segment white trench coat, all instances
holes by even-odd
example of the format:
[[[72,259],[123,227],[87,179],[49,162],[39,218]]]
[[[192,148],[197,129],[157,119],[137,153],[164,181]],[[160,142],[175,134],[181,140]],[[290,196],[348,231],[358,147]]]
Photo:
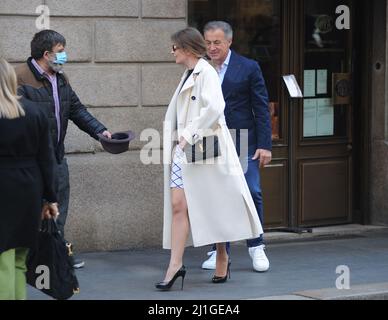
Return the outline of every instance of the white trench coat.
[[[232,138],[225,122],[224,113],[225,104],[218,75],[214,68],[205,59],[200,59],[181,91],[180,89],[188,71],[185,72],[168,107],[164,124],[163,154],[164,168],[164,213],[163,248],[171,250],[171,235],[172,213],[170,181],[172,154],[179,137],[183,136],[191,145],[203,137],[202,129],[208,129],[219,125],[218,133],[221,156],[211,160],[214,164],[183,164],[182,171],[184,189],[187,201],[191,233],[186,246],[194,245],[196,247],[215,243],[230,242],[259,237],[263,230],[239,161]]]

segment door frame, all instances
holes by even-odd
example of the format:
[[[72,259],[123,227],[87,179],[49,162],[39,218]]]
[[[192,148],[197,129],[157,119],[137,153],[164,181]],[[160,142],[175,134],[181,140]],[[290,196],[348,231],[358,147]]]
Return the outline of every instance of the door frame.
[[[353,120],[355,110],[362,110],[362,118],[369,119],[364,117],[367,103],[362,102],[363,109],[353,107],[359,103],[353,103],[349,108],[347,134],[345,138],[336,138],[332,141],[307,142],[303,142],[300,136],[302,130],[297,126],[303,123],[300,118],[304,114],[301,112],[295,112],[295,107],[299,110],[303,110],[303,99],[298,101],[289,99],[284,84],[281,92],[282,118],[281,124],[282,132],[282,139],[274,142],[274,161],[286,160],[288,168],[288,193],[287,210],[288,208],[287,228],[298,229],[302,226],[299,217],[301,208],[298,207],[298,203],[301,203],[302,192],[302,188],[299,183],[298,170],[298,160],[296,156],[298,146],[333,145],[337,143],[347,144],[353,142],[355,136]],[[304,43],[305,39],[304,34],[304,4],[306,0],[284,0],[282,4],[283,10],[283,41],[282,46],[289,49],[283,50],[282,65],[282,74],[294,74],[301,85],[303,83],[302,79],[304,63]],[[368,172],[363,168],[368,167],[369,158],[355,161],[356,154],[352,154],[348,165],[354,168],[348,171],[349,179],[348,183],[350,192],[348,204],[350,215],[347,220],[333,224],[351,223],[355,220],[365,222],[367,214],[365,210],[369,202],[369,197],[363,197],[361,206],[354,206],[355,193],[351,194],[354,189],[354,181],[361,181],[361,190],[366,190]],[[369,146],[364,142],[369,141],[368,136],[365,131],[369,132],[368,125],[359,135],[364,138],[362,144],[359,148],[364,151]],[[355,17],[357,2],[352,1],[351,26],[355,26]],[[360,171],[355,169],[353,163],[362,163],[362,179],[353,179],[357,173],[360,174]],[[355,49],[353,43],[349,43],[349,50]],[[287,152],[278,152],[285,147],[287,148]],[[351,42],[354,37],[354,30],[350,40]],[[348,52],[348,56],[354,53]],[[356,59],[352,55],[351,60]],[[357,207],[357,215],[354,214]],[[353,70],[353,66],[348,68]],[[365,155],[363,151],[360,154]]]

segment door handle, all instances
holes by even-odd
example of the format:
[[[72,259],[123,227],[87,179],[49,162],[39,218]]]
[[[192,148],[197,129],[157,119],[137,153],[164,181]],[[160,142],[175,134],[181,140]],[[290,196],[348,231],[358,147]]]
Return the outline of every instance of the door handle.
[[[347,147],[347,151],[350,151],[348,152],[352,151],[353,147],[352,144],[348,144]]]

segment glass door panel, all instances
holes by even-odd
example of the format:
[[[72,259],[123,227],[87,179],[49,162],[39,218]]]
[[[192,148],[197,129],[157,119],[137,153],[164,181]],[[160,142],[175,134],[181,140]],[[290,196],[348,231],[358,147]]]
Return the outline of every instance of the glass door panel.
[[[232,47],[237,53],[258,61],[263,72],[269,94],[270,102],[270,109],[272,120],[272,134],[273,140],[277,140],[281,138],[281,117],[280,94],[281,64],[281,0],[211,0],[207,1],[197,0],[189,0],[189,25],[195,27],[201,31],[207,22],[213,20],[224,20],[231,24],[234,31],[234,38]]]
[[[349,72],[350,64],[348,60],[349,32],[345,30],[339,30],[336,26],[336,9],[338,5],[346,4],[346,1],[329,0],[325,1],[305,1],[305,37],[304,60],[304,81],[303,132],[304,139],[343,137],[347,136],[349,108],[350,99],[337,99],[341,95],[345,96],[350,94],[350,76]]]

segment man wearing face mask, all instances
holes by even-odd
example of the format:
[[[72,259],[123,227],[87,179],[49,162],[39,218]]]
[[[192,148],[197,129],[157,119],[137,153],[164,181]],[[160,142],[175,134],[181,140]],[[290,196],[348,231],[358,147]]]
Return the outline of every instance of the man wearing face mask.
[[[96,140],[99,140],[97,134],[101,133],[111,139],[111,135],[107,128],[91,115],[80,101],[78,97],[71,87],[68,79],[62,70],[64,65],[67,61],[67,55],[65,51],[66,41],[62,35],[52,30],[43,30],[36,34],[31,43],[31,56],[26,63],[16,68],[19,88],[18,93],[24,97],[37,103],[48,115],[50,123],[50,134],[54,147],[57,164],[57,195],[59,206],[59,216],[57,222],[59,228],[63,235],[68,211],[70,189],[69,184],[69,175],[67,162],[65,158],[65,152],[64,143],[69,119],[73,121],[81,130],[87,133]],[[79,268],[84,266],[84,262],[80,261],[74,260],[74,267]]]

